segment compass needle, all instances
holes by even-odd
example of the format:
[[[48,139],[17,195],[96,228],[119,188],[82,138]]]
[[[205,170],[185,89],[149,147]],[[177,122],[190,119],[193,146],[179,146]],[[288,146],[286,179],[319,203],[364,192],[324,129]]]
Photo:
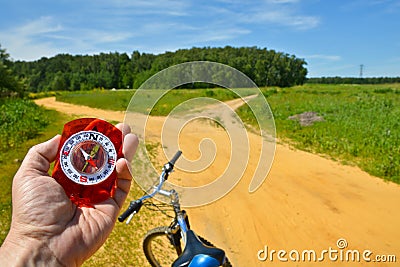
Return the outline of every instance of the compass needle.
[[[88,161],[86,161],[84,167],[83,166],[82,171],[83,173],[88,165]]]
[[[85,171],[89,165],[90,166],[93,167],[96,171],[99,169],[94,160],[95,157],[96,159],[97,154],[99,151],[101,146],[100,145],[96,143],[91,150],[89,155],[82,147],[79,147],[79,149],[84,157],[85,163],[81,171],[81,172],[85,172]]]
[[[92,157],[96,156],[97,152],[99,151],[100,145],[98,144],[95,146],[94,146],[90,154],[90,158],[94,158]]]
[[[91,158],[87,160],[88,163],[97,170],[98,168],[96,165],[96,164],[92,158]]]
[[[90,155],[83,150],[81,146],[80,148],[80,152],[81,151],[86,161],[87,160],[90,158]]]

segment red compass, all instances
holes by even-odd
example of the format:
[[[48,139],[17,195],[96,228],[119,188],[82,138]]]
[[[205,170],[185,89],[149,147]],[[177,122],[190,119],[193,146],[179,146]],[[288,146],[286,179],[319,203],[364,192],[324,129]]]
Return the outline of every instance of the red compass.
[[[109,123],[104,120],[89,118],[75,120],[65,124],[58,151],[58,157],[56,161],[52,175],[63,187],[66,193],[73,202],[79,206],[86,206],[90,207],[95,204],[105,200],[113,196],[116,188],[116,175],[115,168],[117,160],[122,157],[122,135],[121,131]]]

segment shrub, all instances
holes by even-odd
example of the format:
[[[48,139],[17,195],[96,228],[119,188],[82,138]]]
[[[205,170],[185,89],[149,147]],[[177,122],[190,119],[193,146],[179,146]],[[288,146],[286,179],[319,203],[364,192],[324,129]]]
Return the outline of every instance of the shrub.
[[[49,121],[46,117],[43,109],[38,106],[33,102],[29,100],[15,99],[5,99],[1,104],[0,113],[0,150],[3,151],[17,146],[21,143],[38,135],[43,128],[49,124]]]

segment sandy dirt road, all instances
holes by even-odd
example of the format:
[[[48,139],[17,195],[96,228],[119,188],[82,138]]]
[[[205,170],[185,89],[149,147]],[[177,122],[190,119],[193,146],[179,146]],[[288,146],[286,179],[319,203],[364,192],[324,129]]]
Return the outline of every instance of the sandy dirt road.
[[[207,238],[217,245],[226,249],[227,254],[235,266],[394,266],[400,266],[400,186],[371,176],[355,167],[345,166],[317,155],[291,149],[285,145],[278,144],[273,165],[267,179],[255,193],[248,193],[248,186],[255,168],[253,154],[243,177],[237,186],[223,198],[209,205],[188,210],[193,226],[197,233]],[[185,128],[180,136],[179,143],[188,158],[195,159],[201,155],[197,145],[205,135],[211,138],[220,148],[213,164],[204,173],[204,177],[223,172],[229,153],[226,144],[226,135],[223,131],[210,125],[193,123],[192,127]],[[35,100],[40,105],[66,113],[81,116],[95,116],[108,120],[121,121],[125,118],[123,112],[106,111],[56,102],[54,98]],[[146,129],[149,138],[155,142],[160,141],[160,127],[163,118],[152,118]],[[257,151],[257,143],[255,134],[249,134],[252,151]],[[396,255],[396,262],[377,263],[378,259],[388,259],[392,255]],[[345,240],[347,244],[345,248],[339,249],[337,242],[340,238]],[[178,170],[174,176],[189,175]],[[311,250],[315,250],[317,263],[314,260]],[[283,260],[278,260],[278,250],[283,250],[280,255]],[[358,251],[361,258],[357,262]],[[159,159],[164,162],[163,154]],[[363,252],[365,258],[371,262],[363,260]]]

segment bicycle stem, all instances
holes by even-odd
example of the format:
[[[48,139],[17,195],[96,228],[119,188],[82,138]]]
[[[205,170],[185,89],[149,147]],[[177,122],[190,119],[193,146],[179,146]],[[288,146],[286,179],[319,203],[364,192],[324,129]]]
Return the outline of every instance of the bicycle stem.
[[[150,198],[152,198],[158,193],[165,196],[169,197],[171,199],[171,203],[174,208],[174,211],[176,215],[177,221],[181,228],[184,241],[186,240],[186,232],[188,231],[188,227],[185,221],[184,215],[180,208],[179,197],[178,193],[173,189],[168,191],[162,189],[162,188],[170,173],[173,172],[174,165],[183,152],[178,151],[171,160],[163,166],[162,171],[159,177],[159,181],[158,185],[153,187],[153,191],[149,194],[145,195],[135,202],[140,202],[140,207],[144,201]],[[131,214],[130,214],[125,224],[129,224],[133,217],[140,208]]]
[[[183,212],[181,211],[179,199],[179,194],[173,189],[169,191],[163,190],[162,189],[157,192],[160,193],[160,194],[171,198],[171,203],[174,208],[174,211],[176,215],[178,222],[181,228],[181,230],[186,236],[186,232],[188,231],[188,229]]]

